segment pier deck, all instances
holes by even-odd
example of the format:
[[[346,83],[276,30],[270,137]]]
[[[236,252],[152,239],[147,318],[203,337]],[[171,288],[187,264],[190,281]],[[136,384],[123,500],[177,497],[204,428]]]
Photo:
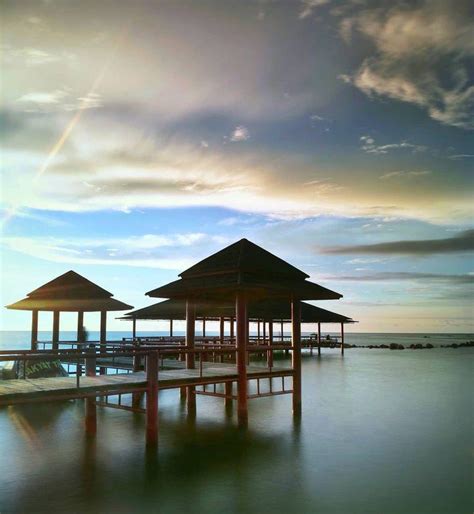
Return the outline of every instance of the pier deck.
[[[144,371],[125,373],[80,377],[79,383],[76,377],[60,377],[29,379],[0,380],[0,406],[56,400],[62,400],[146,391],[147,387],[147,377]],[[231,382],[238,380],[238,374],[235,364],[209,363],[204,363],[202,370],[198,369],[184,369],[183,363],[177,361],[165,362],[165,368],[171,365],[178,369],[160,369],[158,373],[158,388],[163,389]],[[294,371],[289,368],[269,368],[254,366],[247,366],[247,379],[270,378],[292,376]]]

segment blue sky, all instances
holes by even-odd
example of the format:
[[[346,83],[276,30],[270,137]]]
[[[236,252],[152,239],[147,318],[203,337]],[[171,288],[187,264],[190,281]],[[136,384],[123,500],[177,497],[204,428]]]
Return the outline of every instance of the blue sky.
[[[308,272],[314,280],[345,295],[339,302],[322,302],[322,306],[358,319],[357,331],[472,331],[473,238],[472,221],[474,18],[469,2],[337,0],[218,2],[83,2],[47,1],[2,2],[4,29],[2,36],[3,101],[1,111],[2,159],[2,303],[9,303],[71,268],[113,292],[117,298],[137,307],[152,303],[143,293],[173,279],[185,267],[244,236]],[[3,310],[0,317],[3,329],[28,328],[29,314]],[[72,328],[76,321],[66,315],[62,328]],[[110,328],[123,328],[111,315]],[[49,317],[44,315],[41,327],[49,328]]]

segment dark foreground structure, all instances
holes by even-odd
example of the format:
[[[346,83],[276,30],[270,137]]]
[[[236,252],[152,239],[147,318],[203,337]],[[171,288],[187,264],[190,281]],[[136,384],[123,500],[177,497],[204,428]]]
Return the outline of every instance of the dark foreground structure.
[[[344,352],[343,325],[354,320],[308,304],[302,300],[328,300],[341,298],[340,294],[309,281],[305,273],[246,239],[242,239],[181,273],[178,280],[149,291],[147,295],[169,300],[130,313],[123,318],[133,321],[133,338],[116,343],[106,341],[106,311],[125,310],[131,307],[112,298],[112,294],[73,272],[69,272],[30,293],[27,298],[7,307],[14,309],[32,310],[33,314],[31,351],[4,351],[0,353],[0,361],[60,361],[72,376],[0,380],[0,406],[41,401],[86,398],[86,430],[90,435],[96,432],[96,405],[104,405],[147,413],[147,442],[152,444],[158,441],[158,389],[179,388],[191,414],[196,413],[196,396],[201,394],[224,398],[229,409],[236,399],[239,425],[246,426],[248,418],[248,400],[271,395],[292,394],[294,416],[301,416],[301,322],[318,323],[318,354],[321,346],[320,326],[322,322],[341,323],[341,352]],[[78,337],[66,350],[59,347],[59,311],[78,311]],[[136,319],[170,319],[170,338],[136,338]],[[53,336],[50,349],[38,349],[37,333],[38,311],[54,311]],[[99,311],[101,315],[101,337],[98,343],[85,344],[82,324],[84,311]],[[220,335],[216,338],[205,338],[205,319],[220,320]],[[291,366],[274,366],[273,353],[282,351],[291,352]],[[172,324],[173,319],[184,319],[186,323],[185,338],[174,338]],[[258,337],[249,337],[249,321],[258,322]],[[273,322],[281,323],[280,341],[273,336]],[[132,393],[132,406],[122,405],[121,395]],[[291,327],[290,342],[284,339],[283,325],[286,321]],[[203,337],[196,336],[196,319],[203,321]],[[145,409],[141,407],[142,393],[146,393]],[[108,401],[111,396],[118,397],[118,404]],[[291,390],[285,383],[285,378],[291,378]],[[228,337],[224,331],[226,321],[229,325]],[[263,335],[260,331],[260,321],[263,325]]]

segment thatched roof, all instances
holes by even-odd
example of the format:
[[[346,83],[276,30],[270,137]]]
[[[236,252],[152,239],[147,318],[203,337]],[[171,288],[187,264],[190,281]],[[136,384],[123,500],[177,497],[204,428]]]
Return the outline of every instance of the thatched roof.
[[[84,277],[73,271],[69,271],[29,293],[26,298],[7,306],[8,309],[23,310],[60,311],[111,311],[127,310],[133,307],[131,306],[112,298],[112,294]]]
[[[186,316],[184,300],[166,300],[126,314],[120,319],[165,320],[184,320]],[[291,320],[290,305],[288,301],[271,301],[263,302],[251,302],[248,306],[248,315],[250,320],[262,319],[279,321],[280,320],[287,321]],[[307,323],[321,322],[326,323],[354,323],[351,318],[302,302],[301,307],[302,322]],[[214,320],[222,317],[235,317],[235,305],[231,303],[209,303],[197,302],[196,307],[196,319],[203,319]]]
[[[275,298],[290,298],[322,300],[327,299],[340,299],[342,295],[306,280],[308,275],[247,240],[243,239],[238,242],[203,260],[181,274],[182,278],[148,292],[147,296],[177,299],[195,298],[205,301],[224,301],[233,300],[237,291],[245,291],[251,300]]]

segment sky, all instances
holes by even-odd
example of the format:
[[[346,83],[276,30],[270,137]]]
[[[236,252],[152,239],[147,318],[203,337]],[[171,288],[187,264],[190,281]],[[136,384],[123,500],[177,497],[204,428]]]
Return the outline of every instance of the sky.
[[[474,8],[469,0],[383,1],[360,0],[132,1],[2,0],[0,129],[1,141],[1,301],[4,306],[72,268],[137,308],[156,302],[143,293],[175,279],[180,271],[244,236],[307,272],[312,280],[343,294],[342,300],[319,302],[320,306],[359,320],[349,331],[370,332],[473,332],[474,230],[472,199],[474,158]],[[5,330],[29,329],[30,313],[0,309],[0,327]],[[62,318],[61,329],[74,329],[76,321],[71,313]],[[109,316],[109,329],[124,330],[128,325]],[[40,314],[40,330],[51,328],[51,315]],[[98,316],[88,315],[88,329],[98,326]],[[139,327],[148,330],[164,328],[156,322]]]

